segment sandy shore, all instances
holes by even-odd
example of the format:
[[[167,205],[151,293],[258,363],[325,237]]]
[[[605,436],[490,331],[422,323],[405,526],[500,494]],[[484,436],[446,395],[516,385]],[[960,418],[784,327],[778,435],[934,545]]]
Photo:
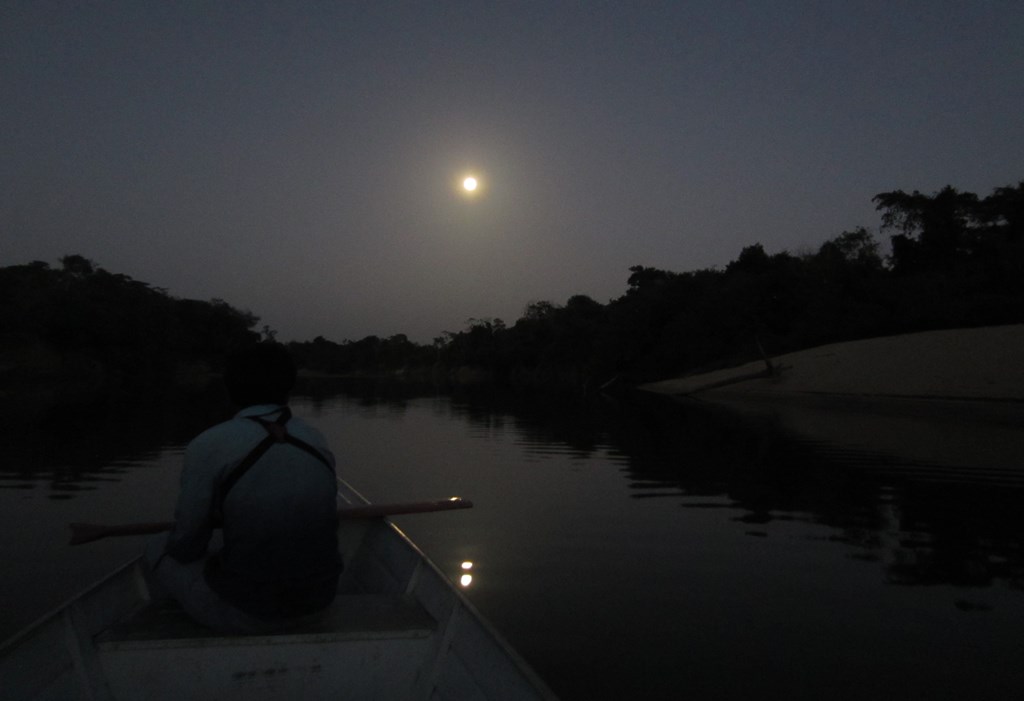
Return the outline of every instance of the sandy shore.
[[[742,379],[765,371],[765,362],[643,385],[642,389],[676,396],[741,413],[767,417],[777,425],[805,438],[859,454],[884,455],[888,465],[908,465],[914,474],[929,478],[1020,483],[1024,476],[1024,325],[926,332],[823,346],[771,359],[778,370],[772,377]]]
[[[640,389],[675,395],[711,395],[719,392],[776,395],[818,394],[875,397],[1024,401],[1024,325],[936,331],[878,338],[823,346],[777,357],[771,360],[778,370],[775,376],[742,380],[765,370],[765,363],[761,361],[729,369],[646,384]]]

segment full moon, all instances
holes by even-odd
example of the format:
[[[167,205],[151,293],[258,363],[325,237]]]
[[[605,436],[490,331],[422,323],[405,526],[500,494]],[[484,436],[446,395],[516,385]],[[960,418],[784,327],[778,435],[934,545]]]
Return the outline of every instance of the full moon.
[[[465,178],[462,183],[463,189],[468,192],[472,192],[476,190],[478,186],[478,182],[476,178],[470,176]]]

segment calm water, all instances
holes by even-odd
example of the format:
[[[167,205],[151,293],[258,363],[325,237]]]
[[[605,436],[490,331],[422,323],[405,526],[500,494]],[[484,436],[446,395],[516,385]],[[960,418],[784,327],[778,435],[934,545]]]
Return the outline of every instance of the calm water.
[[[466,593],[564,699],[690,698],[739,699],[1018,698],[1024,695],[1024,560],[1022,556],[1024,472],[969,470],[889,459],[794,439],[771,424],[656,400],[605,401],[585,408],[430,397],[402,398],[325,392],[293,401],[295,412],[311,420],[330,438],[344,476],[373,501],[421,500],[462,494],[477,504],[470,511],[400,517],[395,521],[455,580],[464,561],[475,563]],[[7,437],[0,480],[1,637],[7,636],[139,550],[139,540],[120,539],[74,548],[64,546],[69,521],[165,520],[173,510],[182,444],[217,415],[216,409],[193,407],[171,420],[141,413],[130,420],[93,420]]]

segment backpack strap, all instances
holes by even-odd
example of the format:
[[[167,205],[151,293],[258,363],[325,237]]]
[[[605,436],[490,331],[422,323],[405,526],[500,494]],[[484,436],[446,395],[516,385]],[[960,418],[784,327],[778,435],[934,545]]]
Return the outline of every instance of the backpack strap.
[[[276,443],[287,443],[300,449],[318,459],[334,475],[334,467],[323,453],[308,443],[287,433],[286,424],[292,416],[290,408],[285,406],[279,417],[273,421],[268,421],[260,417],[245,417],[259,424],[267,431],[267,435],[227,474],[218,487],[212,508],[215,523],[219,524],[223,523],[223,505],[229,492],[251,467]]]

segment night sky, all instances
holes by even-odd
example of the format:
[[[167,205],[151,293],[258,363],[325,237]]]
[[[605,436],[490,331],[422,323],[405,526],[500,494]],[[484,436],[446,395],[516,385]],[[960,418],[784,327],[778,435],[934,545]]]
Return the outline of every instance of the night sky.
[[[511,325],[530,301],[564,302],[576,293],[604,302],[623,294],[632,264],[682,271],[726,265],[746,246],[760,242],[768,252],[809,252],[845,230],[881,223],[871,196],[894,188],[932,193],[948,184],[982,195],[1024,179],[1024,2],[1005,2],[583,2],[3,2],[0,11],[0,266],[81,254],[103,266],[187,298],[219,298],[258,315],[285,340],[348,339],[404,333],[419,343],[464,327],[467,319],[500,317]],[[481,181],[469,197],[457,185],[470,172]]]

